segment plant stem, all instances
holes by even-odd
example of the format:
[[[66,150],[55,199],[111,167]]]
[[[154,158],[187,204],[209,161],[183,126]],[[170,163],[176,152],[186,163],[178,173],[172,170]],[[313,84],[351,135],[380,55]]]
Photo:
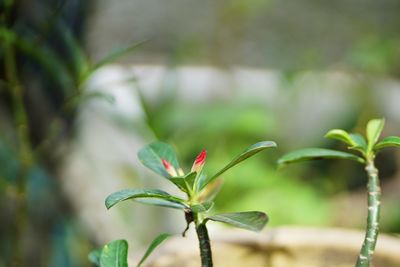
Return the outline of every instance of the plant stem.
[[[380,185],[377,168],[375,167],[373,159],[367,159],[367,164],[365,169],[368,175],[368,209],[367,226],[365,238],[355,267],[366,267],[370,266],[375,248],[377,240],[379,229],[380,205],[381,192]]]
[[[208,237],[208,232],[206,226],[204,222],[201,223],[197,225],[196,226],[196,230],[199,242],[201,261],[201,266],[204,267],[211,267],[213,266],[212,255],[209,236]]]

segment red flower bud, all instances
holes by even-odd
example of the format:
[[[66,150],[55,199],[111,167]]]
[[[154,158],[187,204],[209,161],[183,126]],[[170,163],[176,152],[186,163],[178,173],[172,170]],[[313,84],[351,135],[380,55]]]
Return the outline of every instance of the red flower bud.
[[[173,177],[177,176],[177,173],[175,169],[172,165],[171,163],[164,159],[162,159],[162,164],[164,165],[165,169],[169,175],[171,175]]]
[[[192,167],[191,172],[195,172],[199,173],[202,169],[205,163],[206,158],[207,154],[208,153],[204,150],[202,150],[200,154],[197,157],[194,162]]]

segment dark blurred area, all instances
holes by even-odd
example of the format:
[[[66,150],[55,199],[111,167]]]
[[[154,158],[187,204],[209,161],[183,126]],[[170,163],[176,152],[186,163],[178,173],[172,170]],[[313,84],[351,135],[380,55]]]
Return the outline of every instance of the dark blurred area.
[[[91,238],[82,232],[70,206],[60,188],[58,173],[61,157],[57,148],[64,142],[73,136],[73,127],[76,110],[76,106],[69,104],[80,90],[77,73],[80,67],[75,54],[74,46],[82,46],[82,34],[89,1],[6,1],[1,2],[1,48],[0,55],[2,63],[0,69],[0,180],[1,204],[0,229],[1,243],[0,266],[83,266],[78,254],[72,250],[71,241],[83,249]]]
[[[223,211],[258,209],[266,211],[271,219],[271,226],[290,224],[319,226],[364,227],[366,178],[363,169],[350,162],[320,161],[276,171],[275,161],[282,154],[301,147],[319,146],[327,148],[346,149],[337,142],[325,140],[323,136],[330,128],[342,128],[352,132],[361,132],[369,118],[386,117],[385,135],[400,135],[400,32],[400,2],[395,0],[375,1],[316,1],[232,0],[216,1],[174,0],[166,2],[151,0],[120,1],[38,0],[0,0],[0,266],[90,266],[86,253],[107,239],[129,231],[152,232],[158,228],[175,230],[177,226],[169,213],[164,214],[155,208],[149,214],[138,208],[124,209],[127,215],[105,213],[104,196],[122,186],[166,186],[137,166],[136,152],[144,143],[158,139],[172,143],[177,148],[181,160],[189,166],[197,152],[206,148],[209,154],[208,171],[216,170],[248,145],[261,140],[274,140],[280,145],[276,151],[259,156],[226,175],[224,187],[216,201],[216,210]],[[382,232],[400,234],[399,192],[400,188],[400,153],[394,149],[388,149],[377,158],[383,185]],[[151,237],[143,233],[132,237],[139,249]]]

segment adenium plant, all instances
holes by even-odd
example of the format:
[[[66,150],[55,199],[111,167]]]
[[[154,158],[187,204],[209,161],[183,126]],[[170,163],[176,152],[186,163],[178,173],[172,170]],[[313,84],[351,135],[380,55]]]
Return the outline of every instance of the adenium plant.
[[[184,236],[190,225],[194,224],[199,242],[201,261],[202,267],[209,267],[213,266],[211,247],[206,224],[210,221],[222,222],[236,227],[258,232],[263,229],[268,221],[267,215],[259,211],[252,211],[217,214],[210,215],[209,213],[213,205],[213,201],[221,186],[220,176],[234,166],[259,152],[277,145],[271,141],[263,141],[249,147],[216,173],[210,176],[203,170],[206,160],[207,154],[205,150],[201,151],[194,161],[190,171],[185,173],[179,164],[176,154],[171,146],[162,142],[155,142],[148,145],[139,151],[138,156],[141,162],[148,168],[177,186],[186,195],[185,199],[158,189],[126,189],[113,193],[106,198],[105,204],[108,209],[125,200],[134,200],[141,203],[177,209],[183,212],[187,225],[182,234]],[[127,258],[128,243],[124,240],[117,240],[111,242],[102,248],[91,252],[88,258],[95,264],[102,267],[128,267]],[[151,244],[137,266],[140,266],[156,247],[171,235],[167,234],[160,234]]]
[[[368,180],[367,191],[368,189],[368,207],[367,224],[365,237],[356,263],[356,267],[367,267],[371,264],[377,240],[379,229],[380,205],[381,192],[378,174],[378,170],[375,166],[374,161],[376,156],[383,148],[390,147],[400,147],[400,137],[396,136],[390,136],[385,138],[379,142],[379,139],[384,126],[384,119],[373,119],[368,122],[366,129],[366,140],[362,135],[354,133],[349,133],[340,129],[333,129],[328,132],[325,137],[339,140],[348,145],[348,148],[352,153],[320,148],[308,148],[295,151],[285,155],[279,159],[278,164],[282,166],[292,163],[310,160],[329,158],[352,160],[360,164],[364,165]]]

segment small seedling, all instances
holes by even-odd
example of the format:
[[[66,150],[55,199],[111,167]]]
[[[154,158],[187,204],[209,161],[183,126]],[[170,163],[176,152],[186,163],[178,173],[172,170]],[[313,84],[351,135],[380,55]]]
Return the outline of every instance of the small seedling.
[[[292,163],[310,160],[329,158],[334,158],[352,160],[364,165],[368,178],[368,211],[366,233],[364,241],[355,267],[367,267],[371,264],[377,240],[379,229],[380,205],[381,192],[378,174],[378,169],[375,167],[374,160],[376,156],[383,148],[390,147],[400,147],[400,137],[394,136],[387,137],[379,142],[378,141],[384,126],[384,119],[373,119],[368,122],[366,129],[366,140],[362,135],[349,133],[340,129],[334,129],[329,131],[325,137],[339,140],[347,144],[349,150],[356,153],[348,153],[334,150],[318,148],[308,148],[295,151],[285,155],[279,159],[278,164],[282,166]]]
[[[108,209],[120,202],[127,200],[134,200],[141,203],[183,210],[188,227],[181,233],[184,237],[191,223],[194,223],[199,242],[201,261],[202,267],[209,267],[213,266],[211,247],[206,224],[210,221],[223,222],[236,227],[258,232],[267,224],[268,218],[264,212],[253,211],[207,215],[213,205],[213,200],[219,191],[222,184],[220,176],[229,169],[264,149],[276,147],[275,143],[271,141],[265,141],[254,144],[248,148],[215,174],[208,176],[203,169],[207,154],[204,150],[197,156],[190,171],[186,174],[179,164],[175,152],[171,146],[162,142],[155,142],[148,145],[138,152],[138,156],[141,162],[151,170],[170,181],[186,194],[186,198],[175,196],[158,189],[127,189],[113,193],[106,198],[105,204]],[[128,245],[125,240],[117,240],[108,244],[101,249],[90,252],[89,259],[95,264],[102,267],[120,266],[127,267],[127,253]],[[162,234],[153,241],[137,266],[140,266],[156,247],[169,237],[169,234]]]

